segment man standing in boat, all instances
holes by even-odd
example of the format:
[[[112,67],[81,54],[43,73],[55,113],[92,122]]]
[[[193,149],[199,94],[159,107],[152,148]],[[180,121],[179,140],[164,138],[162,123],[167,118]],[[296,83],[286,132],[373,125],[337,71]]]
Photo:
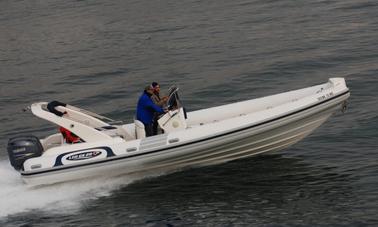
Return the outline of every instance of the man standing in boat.
[[[151,98],[154,92],[152,85],[146,87],[143,93],[140,97],[138,101],[136,118],[144,124],[146,135],[146,137],[154,135],[153,129],[154,115],[155,113],[159,113],[161,114],[165,113],[164,109],[160,107],[153,102]]]
[[[164,108],[166,105],[168,98],[167,96],[160,97],[160,86],[157,82],[153,82],[151,85],[153,89],[153,93],[151,97],[152,101],[158,106],[162,108]],[[161,113],[156,112],[154,113],[153,124],[153,135],[157,135],[158,133],[158,121],[160,114]]]
[[[153,96],[152,94],[151,98],[155,104],[163,108],[165,106],[168,99],[168,97],[166,96],[160,97],[160,86],[157,82],[153,82],[151,85],[153,89]]]

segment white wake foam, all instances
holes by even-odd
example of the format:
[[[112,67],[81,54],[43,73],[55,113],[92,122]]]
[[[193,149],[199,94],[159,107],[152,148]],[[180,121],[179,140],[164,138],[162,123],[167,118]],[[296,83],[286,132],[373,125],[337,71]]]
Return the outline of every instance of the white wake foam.
[[[23,212],[27,212],[35,209],[50,212],[73,212],[80,208],[86,201],[97,198],[110,195],[112,191],[140,179],[152,176],[145,173],[142,175],[131,175],[116,178],[102,179],[96,179],[84,181],[79,181],[34,188],[29,187],[23,183],[19,173],[15,171],[8,161],[0,161],[0,219],[7,217],[7,216]]]

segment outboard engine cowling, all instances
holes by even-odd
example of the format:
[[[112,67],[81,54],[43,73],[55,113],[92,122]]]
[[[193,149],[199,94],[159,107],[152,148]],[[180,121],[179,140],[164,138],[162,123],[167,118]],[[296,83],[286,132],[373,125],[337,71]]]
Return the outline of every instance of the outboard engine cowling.
[[[23,168],[23,163],[29,158],[41,156],[43,152],[43,148],[38,138],[34,136],[21,136],[19,137],[11,138],[8,142],[7,151],[8,149],[8,155],[12,166],[17,170],[19,170]]]

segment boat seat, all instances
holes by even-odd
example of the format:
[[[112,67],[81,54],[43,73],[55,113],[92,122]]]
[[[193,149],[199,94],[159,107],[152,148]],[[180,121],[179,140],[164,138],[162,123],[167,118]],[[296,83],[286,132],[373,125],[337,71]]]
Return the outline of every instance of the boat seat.
[[[136,135],[136,139],[142,139],[146,137],[144,124],[140,121],[138,120],[134,120],[135,126]]]
[[[136,138],[136,131],[135,124],[131,124],[133,123],[119,126],[118,127],[117,133],[119,134],[127,141],[135,140]]]

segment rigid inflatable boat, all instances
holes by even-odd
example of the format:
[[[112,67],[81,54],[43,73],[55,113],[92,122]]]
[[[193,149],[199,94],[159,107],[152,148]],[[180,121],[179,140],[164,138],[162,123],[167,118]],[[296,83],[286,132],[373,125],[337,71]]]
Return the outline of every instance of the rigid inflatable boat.
[[[343,78],[331,78],[327,83],[269,96],[190,112],[186,112],[178,96],[178,88],[173,88],[170,93],[169,102],[169,111],[160,118],[158,122],[164,133],[149,137],[145,137],[144,125],[136,119],[133,123],[124,124],[94,113],[69,105],[57,105],[55,109],[65,114],[58,114],[47,107],[52,103],[42,102],[32,104],[30,108],[34,115],[69,130],[81,139],[78,143],[67,143],[61,133],[57,133],[42,139],[32,136],[23,136],[11,138],[8,143],[8,153],[12,166],[19,171],[23,179],[27,184],[34,185],[49,184],[80,179],[105,176],[105,177],[147,171],[160,171],[215,164],[252,156],[261,153],[281,150],[301,140],[324,122],[340,107],[345,108],[345,104],[350,94]]]

